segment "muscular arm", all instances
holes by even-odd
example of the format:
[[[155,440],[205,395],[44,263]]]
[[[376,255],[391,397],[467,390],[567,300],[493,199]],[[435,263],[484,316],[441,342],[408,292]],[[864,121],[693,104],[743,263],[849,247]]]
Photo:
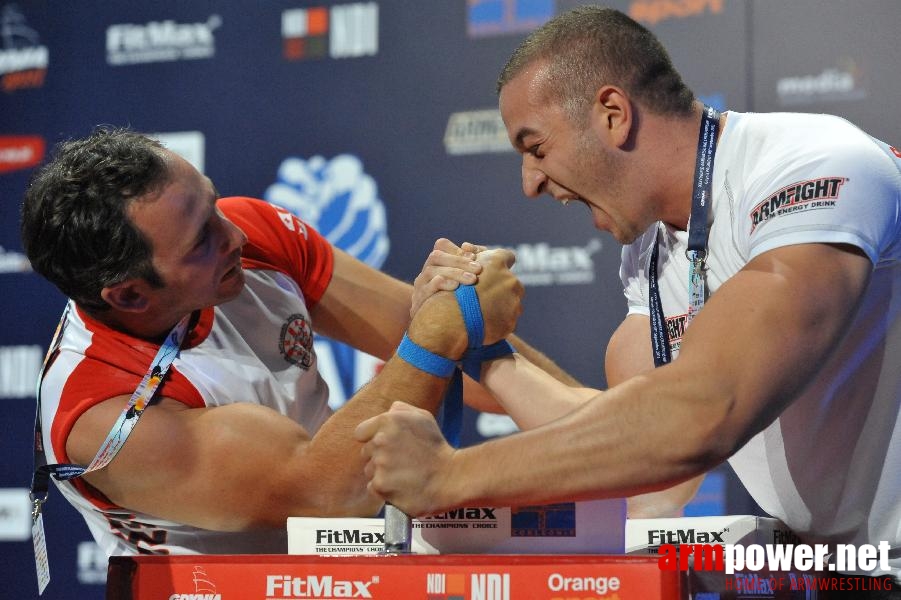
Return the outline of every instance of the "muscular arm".
[[[601,397],[601,391],[576,385],[560,386],[560,382],[537,367],[520,354],[511,357],[493,361],[484,369],[483,382],[494,394],[502,406],[522,430],[533,429],[562,417],[591,399]],[[615,331],[608,346],[605,365],[608,382],[613,385],[637,374],[654,369],[649,342],[650,336],[648,319],[639,315],[630,315]]]
[[[357,422],[387,409],[395,399],[434,411],[442,397],[446,381],[423,373],[393,357],[376,378],[327,421],[313,438],[295,421],[257,404],[241,403],[209,408],[188,408],[175,400],[165,399],[148,409],[117,458],[108,466],[84,478],[119,506],[164,518],[214,530],[241,530],[256,527],[282,527],[287,516],[373,515],[382,502],[365,492],[358,446],[351,441],[351,433]],[[128,398],[110,399],[90,409],[77,421],[66,447],[73,460],[88,462]]]
[[[334,265],[332,278],[320,301],[309,311],[316,331],[331,338],[345,343],[383,360],[388,360],[400,341],[410,321],[409,313],[412,290],[411,286],[369,266],[348,254],[336,248],[334,252]]]
[[[353,428],[362,420],[385,411],[396,400],[431,411],[438,407],[448,381],[423,373],[393,355],[376,378],[330,418],[312,437],[299,424],[265,407],[243,403],[209,408],[189,408],[169,398],[148,409],[117,458],[109,466],[86,476],[86,480],[119,506],[164,518],[214,530],[241,530],[256,527],[283,527],[287,515],[373,515],[383,501],[367,492],[359,444],[352,439]],[[410,337],[419,344],[445,356],[458,357],[466,347],[465,332],[455,298],[447,293],[430,297],[409,327]],[[487,267],[478,289],[490,297],[493,314],[485,335],[497,339],[510,333],[518,316],[521,287],[502,260]],[[88,463],[128,398],[115,398],[96,405],[79,418],[67,441],[67,453],[76,461]],[[371,348],[378,346],[381,334],[375,325]],[[338,278],[338,285],[354,285]]]
[[[566,414],[600,393],[596,390],[575,385],[558,380],[537,366],[520,353],[516,353],[512,356],[492,361],[483,370],[482,383],[491,391],[505,411],[522,430],[532,429],[549,422]]]
[[[394,425],[425,431],[422,416],[394,420],[390,414],[365,422],[356,432],[364,440],[374,427],[383,434],[380,440],[372,438],[366,448],[372,489],[412,514],[423,514],[463,504],[510,505],[568,499],[627,496],[660,489],[684,481],[719,464],[775,419],[811,379],[831,349],[839,342],[864,290],[873,266],[858,249],[821,244],[808,244],[775,249],[754,259],[717,291],[686,332],[678,358],[669,365],[629,378],[594,400],[543,427],[455,452],[427,440],[423,434],[404,444],[404,451],[431,458],[416,471],[403,463],[392,442],[403,438]],[[804,356],[804,360],[773,360],[773,356]]]

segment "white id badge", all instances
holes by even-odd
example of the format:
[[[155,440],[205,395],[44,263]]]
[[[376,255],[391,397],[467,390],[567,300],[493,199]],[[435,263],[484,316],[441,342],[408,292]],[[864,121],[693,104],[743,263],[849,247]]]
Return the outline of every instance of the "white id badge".
[[[32,533],[39,595],[41,595],[49,583],[50,577],[49,564],[42,515],[38,514],[32,525]]]

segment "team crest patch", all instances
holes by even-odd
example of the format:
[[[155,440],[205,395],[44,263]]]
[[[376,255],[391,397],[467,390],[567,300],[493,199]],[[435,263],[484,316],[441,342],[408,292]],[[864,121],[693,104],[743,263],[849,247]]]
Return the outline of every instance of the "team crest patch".
[[[281,336],[279,350],[282,355],[289,363],[297,365],[305,370],[311,366],[313,361],[313,333],[308,321],[303,314],[292,314],[281,328]]]
[[[842,185],[847,182],[849,178],[839,177],[825,177],[817,179],[793,183],[778,190],[756,205],[752,210],[750,216],[752,222],[751,231],[764,222],[777,216],[814,209],[834,208]]]

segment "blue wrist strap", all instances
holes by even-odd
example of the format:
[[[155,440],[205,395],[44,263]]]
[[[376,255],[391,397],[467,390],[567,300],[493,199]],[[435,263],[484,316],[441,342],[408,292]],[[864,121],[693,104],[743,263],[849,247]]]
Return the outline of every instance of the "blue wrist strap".
[[[464,372],[476,381],[480,380],[482,362],[511,354],[516,350],[505,339],[488,346],[483,346],[484,334],[484,323],[480,304],[474,286],[460,284],[455,293],[461,311],[468,336],[468,348],[461,359],[461,366],[458,368],[455,362],[431,352],[417,345],[405,335],[397,351],[398,356],[413,366],[438,377],[453,376],[445,396],[440,417],[441,429],[448,443],[459,448],[463,417],[463,383],[462,376]]]
[[[438,377],[447,377],[453,374],[456,369],[456,362],[436,354],[420,346],[411,340],[405,333],[401,342],[397,350],[397,355],[410,364],[421,370]]]
[[[473,285],[459,285],[455,292],[456,298],[461,311],[468,336],[468,349],[480,348],[484,339],[484,324],[479,299]]]

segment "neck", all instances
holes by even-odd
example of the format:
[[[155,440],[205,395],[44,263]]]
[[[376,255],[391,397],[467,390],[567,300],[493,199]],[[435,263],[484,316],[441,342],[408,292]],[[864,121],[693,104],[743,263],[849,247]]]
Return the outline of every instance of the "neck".
[[[156,317],[152,317],[143,312],[139,313],[124,312],[113,309],[98,313],[90,313],[92,318],[102,323],[111,329],[125,333],[131,336],[155,343],[162,343],[170,332],[184,315],[160,315]]]
[[[667,119],[663,121],[660,139],[667,148],[660,148],[659,152],[667,152],[659,155],[666,157],[668,168],[664,170],[659,190],[661,211],[660,220],[679,230],[686,231],[691,213],[698,145],[698,138],[702,121],[703,103],[696,101],[690,117]],[[722,133],[726,117],[721,115],[719,132]]]

